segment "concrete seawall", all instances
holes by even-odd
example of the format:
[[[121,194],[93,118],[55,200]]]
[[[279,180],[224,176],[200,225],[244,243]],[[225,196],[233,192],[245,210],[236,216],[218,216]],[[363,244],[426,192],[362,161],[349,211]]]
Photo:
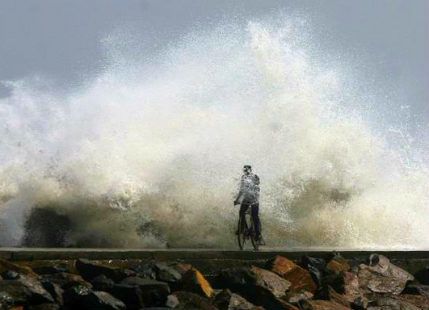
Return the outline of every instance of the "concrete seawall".
[[[372,253],[378,253],[395,260],[429,260],[429,251],[401,251],[379,250],[347,250],[335,249],[329,250],[313,249],[309,248],[305,249],[287,249],[289,250],[270,249],[262,250],[257,252],[251,251],[246,251],[207,249],[107,249],[85,248],[0,248],[0,258],[17,261],[26,260],[43,260],[72,259],[83,258],[100,260],[105,259],[140,259],[173,260],[214,259],[261,260],[270,258],[276,255],[281,255],[289,257],[291,259],[297,259],[305,255],[309,255],[315,257],[323,257],[334,251],[340,252],[343,257],[362,259],[367,257]]]
[[[325,257],[334,251],[339,252],[344,258],[364,261],[373,253],[381,254],[386,256],[395,264],[413,273],[429,265],[429,251],[399,251],[377,250],[316,249],[312,248],[290,249],[266,249],[258,252],[250,251],[219,250],[213,249],[114,249],[74,248],[0,248],[0,258],[12,261],[23,262],[50,260],[74,260],[80,258],[84,258],[94,260],[107,260],[118,261],[136,259],[147,261],[155,260],[158,261],[181,261],[190,263],[202,272],[204,275],[209,277],[215,274],[221,269],[231,267],[240,267],[248,265],[252,265],[263,266],[267,260],[277,255],[283,256],[298,262],[302,256],[307,255],[314,257]]]

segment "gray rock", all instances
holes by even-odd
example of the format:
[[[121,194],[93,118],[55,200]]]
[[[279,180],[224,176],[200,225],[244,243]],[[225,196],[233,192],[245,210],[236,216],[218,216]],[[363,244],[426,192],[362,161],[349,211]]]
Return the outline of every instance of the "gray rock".
[[[104,275],[109,278],[116,282],[120,281],[126,277],[130,275],[128,270],[122,270],[118,268],[113,267],[104,265],[84,259],[77,259],[75,266],[80,275],[86,280],[89,281],[94,278],[100,275]]]
[[[99,291],[110,291],[110,289],[112,289],[115,284],[115,282],[111,279],[107,277],[103,274],[101,274],[89,281],[93,285],[93,289]]]
[[[370,257],[370,264],[369,266],[362,264],[359,267],[358,275],[360,288],[367,292],[380,293],[388,293],[398,295],[403,291],[408,281],[414,280],[414,277],[406,271],[390,263],[388,259],[382,255],[372,254]]]

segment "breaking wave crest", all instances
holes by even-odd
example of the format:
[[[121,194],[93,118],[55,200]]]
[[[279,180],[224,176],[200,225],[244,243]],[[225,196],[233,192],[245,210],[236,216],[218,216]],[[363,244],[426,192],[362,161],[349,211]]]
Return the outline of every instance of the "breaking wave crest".
[[[48,219],[50,213],[66,218],[61,246],[122,247],[235,247],[233,234],[238,210],[231,206],[243,164],[251,164],[261,179],[261,216],[264,236],[270,246],[316,246],[406,248],[427,248],[429,244],[428,168],[423,164],[404,157],[402,151],[388,143],[385,131],[372,124],[359,109],[361,98],[344,80],[339,65],[328,68],[323,57],[314,52],[305,19],[292,17],[279,20],[225,24],[209,31],[196,30],[153,56],[145,51],[144,44],[135,45],[119,31],[103,40],[106,50],[106,70],[84,87],[66,94],[53,89],[41,78],[7,82],[12,91],[11,96],[0,100],[0,245],[51,245],[39,235],[56,222]],[[39,209],[51,210],[35,217],[29,222],[28,218]]]

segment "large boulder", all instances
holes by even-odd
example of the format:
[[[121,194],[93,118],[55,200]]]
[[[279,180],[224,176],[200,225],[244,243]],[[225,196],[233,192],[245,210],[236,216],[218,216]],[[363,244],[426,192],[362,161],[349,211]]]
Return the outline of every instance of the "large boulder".
[[[360,288],[367,293],[380,293],[398,295],[403,291],[408,281],[415,279],[410,273],[390,263],[389,259],[381,255],[373,254],[370,257],[370,261],[369,265],[360,264],[358,275]]]
[[[282,277],[287,280],[291,283],[290,290],[292,292],[298,292],[306,290],[314,294],[317,288],[317,287],[312,278],[309,271],[299,266],[292,261],[288,259],[278,255],[267,263],[268,270],[269,269]]]
[[[225,269],[220,272],[217,282],[225,288],[228,288],[257,306],[261,306],[267,309],[286,309],[287,303],[279,298],[284,297],[291,284],[289,282],[273,272],[253,266],[250,267]]]
[[[160,306],[165,304],[166,299],[170,292],[169,287],[167,283],[150,279],[146,279],[138,277],[129,277],[122,280],[121,283],[122,284],[139,287],[142,292],[142,299],[145,306]]]
[[[187,291],[193,292],[209,298],[213,297],[214,291],[210,284],[198,270],[192,267],[188,272],[184,274],[181,282],[182,286],[182,290]]]

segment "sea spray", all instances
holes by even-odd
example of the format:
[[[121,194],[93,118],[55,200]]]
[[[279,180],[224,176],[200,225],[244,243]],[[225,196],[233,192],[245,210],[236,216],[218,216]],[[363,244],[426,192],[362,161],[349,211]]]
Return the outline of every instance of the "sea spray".
[[[305,18],[284,17],[279,19],[221,25],[211,30],[196,30],[154,55],[147,54],[141,45],[131,48],[122,44],[120,31],[102,40],[106,47],[106,69],[95,79],[70,94],[63,94],[49,88],[41,78],[10,82],[11,96],[0,100],[0,161],[0,245],[18,245],[32,237],[32,231],[25,231],[26,219],[34,208],[46,208],[71,220],[63,246],[120,247],[235,247],[234,233],[238,210],[232,204],[243,164],[251,164],[261,179],[261,214],[264,236],[269,246],[384,247],[428,248],[429,244],[428,223],[429,200],[427,167],[405,165],[401,152],[387,142],[383,129],[371,124],[357,108],[363,99],[343,84],[343,77],[338,67],[326,68],[325,58],[314,51]]]

